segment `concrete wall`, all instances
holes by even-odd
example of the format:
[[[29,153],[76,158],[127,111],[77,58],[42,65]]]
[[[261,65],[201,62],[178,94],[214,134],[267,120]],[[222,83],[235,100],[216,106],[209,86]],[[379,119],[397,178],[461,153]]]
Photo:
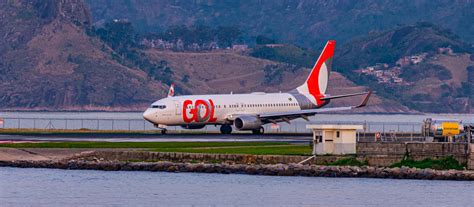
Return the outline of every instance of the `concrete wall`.
[[[357,154],[359,159],[367,159],[370,165],[379,166],[389,166],[403,159],[406,154],[412,159],[417,160],[422,160],[428,158],[436,159],[451,155],[461,163],[467,163],[469,154],[468,149],[468,145],[464,143],[427,143],[419,142],[401,143],[363,142],[359,142],[357,145]]]
[[[469,169],[474,170],[474,144],[471,149],[473,153],[469,153],[467,144],[455,143],[377,143],[372,142],[368,143],[357,143],[357,158],[360,160],[368,160],[370,166],[389,166],[400,161],[408,154],[411,159],[420,160],[430,158],[434,159],[452,155],[461,163],[467,163]],[[78,158],[126,161],[137,161],[154,162],[161,161],[182,162],[195,163],[193,162],[216,163],[241,164],[283,164],[298,163],[309,157],[307,156],[290,156],[268,155],[250,155],[228,154],[213,154],[191,153],[155,152],[127,151],[95,151],[86,155],[81,154]],[[314,164],[324,165],[351,156],[335,155],[325,155],[323,156],[318,156],[311,162]]]
[[[471,170],[474,170],[474,144],[469,144],[471,145],[470,148],[471,151],[469,157],[467,165],[467,168]]]

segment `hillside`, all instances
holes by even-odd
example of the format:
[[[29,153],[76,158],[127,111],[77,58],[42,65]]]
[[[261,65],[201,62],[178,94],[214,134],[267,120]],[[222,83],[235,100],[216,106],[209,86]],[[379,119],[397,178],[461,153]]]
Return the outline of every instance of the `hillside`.
[[[85,31],[90,27],[91,17],[87,6],[81,0],[49,1],[29,1],[18,0],[14,1],[0,1],[0,13],[2,17],[0,28],[0,60],[0,81],[0,108],[7,109],[46,109],[50,110],[77,109],[101,110],[113,107],[124,107],[133,109],[135,104],[141,104],[149,101],[151,97],[156,97],[162,94],[164,89],[163,84],[150,80],[144,72],[123,66],[112,59],[109,50],[100,40],[88,36]]]
[[[155,100],[165,96],[169,83],[176,82],[176,94],[241,93],[260,91],[270,92],[289,91],[306,80],[311,65],[317,57],[319,50],[310,50],[288,44],[280,48],[269,49],[262,45],[255,48],[242,50],[220,49],[197,51],[148,48],[140,45],[135,25],[125,20],[105,22],[102,27],[95,27],[87,4],[82,0],[44,1],[13,0],[0,2],[0,14],[3,18],[0,24],[0,102],[1,110],[72,110],[141,111]],[[364,38],[357,38],[337,47],[329,89],[330,94],[350,93],[368,90],[367,86],[377,91],[368,107],[356,112],[406,112],[418,110],[429,112],[472,112],[474,85],[469,77],[474,74],[472,48],[458,37],[450,32],[429,24],[423,24],[401,27],[383,32],[375,32]],[[379,81],[387,73],[391,73],[394,67],[399,67],[396,77],[404,80],[396,84]],[[350,105],[360,102],[360,96],[352,99],[333,101],[332,106]],[[424,59],[418,64],[397,65],[400,60],[416,57]],[[382,73],[382,77],[360,72],[372,66]]]
[[[328,39],[337,39],[340,43],[344,43],[358,36],[363,36],[370,32],[391,29],[399,25],[410,25],[416,22],[424,21],[431,22],[452,30],[468,41],[474,42],[474,26],[471,21],[474,14],[474,2],[462,0],[401,0],[397,1],[387,0],[372,0],[354,1],[342,0],[320,1],[296,0],[292,1],[282,0],[254,0],[238,1],[194,0],[183,1],[171,0],[147,1],[139,0],[88,0],[95,22],[99,22],[114,19],[127,19],[137,26],[141,32],[151,32],[162,31],[173,25],[186,25],[201,24],[213,26],[225,26],[234,25],[239,27],[248,34],[246,38],[259,35],[265,35],[286,42],[316,49]]]
[[[275,92],[284,92],[289,91],[297,87],[305,81],[309,73],[310,69],[306,68],[296,68],[290,65],[246,56],[230,52],[223,51],[208,53],[189,53],[151,50],[146,51],[152,60],[157,61],[165,60],[173,68],[181,68],[175,72],[175,83],[176,87],[194,94],[219,93],[246,93],[254,91]],[[365,87],[356,85],[340,74],[332,71],[328,89],[329,94],[335,94],[352,93],[369,90]],[[370,106],[356,112],[390,112],[394,113],[409,112],[409,109],[394,101],[388,101],[379,97],[375,94],[370,101]],[[334,101],[330,106],[344,106],[356,104],[361,101],[361,97]],[[272,71],[267,70],[271,67]]]
[[[439,112],[468,113],[474,111],[470,106],[474,103],[473,94],[468,89],[473,80],[468,73],[468,67],[474,65],[474,61],[472,57],[472,47],[464,42],[458,37],[449,31],[440,28],[431,24],[420,23],[415,25],[400,27],[389,31],[371,34],[363,38],[358,38],[340,47],[336,54],[334,66],[347,77],[356,83],[366,85],[378,91],[378,94],[386,98],[402,103],[410,108],[426,112]]]

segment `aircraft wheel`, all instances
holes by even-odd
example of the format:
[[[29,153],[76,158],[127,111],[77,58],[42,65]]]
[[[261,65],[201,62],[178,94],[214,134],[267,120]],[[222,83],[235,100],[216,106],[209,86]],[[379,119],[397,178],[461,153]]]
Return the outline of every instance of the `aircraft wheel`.
[[[264,134],[264,129],[265,128],[261,127],[258,129],[252,130],[252,133],[257,135],[262,134]]]
[[[232,127],[229,125],[222,125],[220,128],[220,132],[223,134],[231,134],[232,130]]]
[[[164,134],[162,135],[167,134],[167,129],[162,129],[161,132],[161,134]]]

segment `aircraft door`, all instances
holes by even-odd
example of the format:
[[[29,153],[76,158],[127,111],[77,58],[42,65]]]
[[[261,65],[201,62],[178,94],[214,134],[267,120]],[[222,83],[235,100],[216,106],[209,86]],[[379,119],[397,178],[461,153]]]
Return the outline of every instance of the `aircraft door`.
[[[241,104],[237,104],[239,105],[239,109],[240,111],[244,111],[244,103],[239,103]]]
[[[180,101],[174,101],[176,113],[176,115],[181,115],[181,109],[180,105],[182,105],[178,102]]]

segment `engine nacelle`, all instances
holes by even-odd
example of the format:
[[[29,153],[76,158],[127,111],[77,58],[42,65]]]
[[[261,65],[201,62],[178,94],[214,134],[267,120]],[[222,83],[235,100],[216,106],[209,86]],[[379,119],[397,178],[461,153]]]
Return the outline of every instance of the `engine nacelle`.
[[[181,125],[182,128],[187,129],[201,129],[205,127],[205,125],[197,124],[193,124],[189,125]]]
[[[235,117],[234,124],[235,128],[236,128],[239,130],[250,130],[259,129],[263,124],[260,119],[255,116],[240,116],[236,118]]]

